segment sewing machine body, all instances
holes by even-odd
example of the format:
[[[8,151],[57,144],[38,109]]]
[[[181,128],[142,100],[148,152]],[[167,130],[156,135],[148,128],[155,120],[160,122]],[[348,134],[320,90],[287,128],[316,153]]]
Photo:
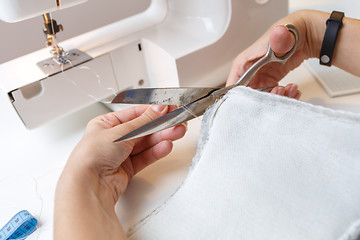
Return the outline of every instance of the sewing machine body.
[[[50,75],[42,71],[38,64],[44,60],[50,58],[49,49],[45,48],[5,63],[0,66],[0,85],[3,91],[7,91],[11,103],[27,128],[34,128],[59,117],[68,114],[105,98],[111,96],[109,89],[120,91],[125,89],[143,87],[211,86],[216,86],[225,82],[233,59],[243,50],[251,44],[268,28],[269,24],[286,15],[288,11],[288,5],[287,0],[272,0],[268,1],[248,0],[209,0],[205,2],[198,0],[152,0],[148,8],[143,12],[61,42],[61,46],[66,50],[77,49],[89,56],[85,62],[63,71]],[[76,84],[79,79],[86,84],[87,89],[91,89],[91,93],[83,89]],[[111,106],[115,110],[117,106]]]

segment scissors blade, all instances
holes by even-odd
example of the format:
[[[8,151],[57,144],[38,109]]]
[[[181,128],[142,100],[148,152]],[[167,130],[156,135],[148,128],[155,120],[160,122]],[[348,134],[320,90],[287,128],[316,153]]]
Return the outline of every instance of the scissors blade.
[[[215,89],[207,95],[193,102],[183,106],[144,125],[115,140],[113,142],[129,140],[141,137],[155,133],[169,128],[203,115],[207,108],[214,104],[217,100],[221,98],[231,89],[238,85],[232,85],[227,87],[219,89]],[[261,88],[256,90],[262,91],[266,91],[274,87]]]
[[[217,88],[142,88],[140,89],[136,89],[126,90],[120,93],[113,99],[111,103],[116,103],[139,104],[147,104],[170,105],[176,105],[181,106],[192,102],[198,99],[207,95],[213,91]]]
[[[141,137],[172,127],[200,116],[204,114],[205,110],[210,106],[215,103],[218,98],[214,97],[211,92],[206,96],[201,98],[193,102],[183,106],[144,125],[138,128],[114,141],[115,142],[129,140]],[[214,89],[213,92],[217,92],[218,89]]]

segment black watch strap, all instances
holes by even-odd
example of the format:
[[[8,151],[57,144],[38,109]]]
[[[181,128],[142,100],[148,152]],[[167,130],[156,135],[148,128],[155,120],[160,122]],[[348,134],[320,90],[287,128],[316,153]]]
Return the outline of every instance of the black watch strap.
[[[338,34],[339,31],[342,26],[342,18],[344,17],[344,13],[343,12],[333,11],[330,16],[330,17],[326,22],[326,29],[321,49],[320,54],[320,64],[323,65],[331,66],[332,59],[335,46]]]

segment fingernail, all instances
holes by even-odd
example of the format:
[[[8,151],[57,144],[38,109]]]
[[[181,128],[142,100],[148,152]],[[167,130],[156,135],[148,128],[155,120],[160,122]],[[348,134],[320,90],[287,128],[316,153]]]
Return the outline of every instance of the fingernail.
[[[187,124],[185,123],[181,123],[181,126],[182,124],[185,128],[187,132],[188,129]]]
[[[288,86],[287,84],[285,88],[286,92],[289,92],[291,88],[293,85],[294,84],[288,84]]]
[[[292,85],[289,91],[289,96],[290,98],[294,98],[296,96],[297,92],[297,86],[296,85]]]
[[[155,105],[151,107],[153,108],[152,109],[157,112],[162,112],[166,107],[166,105]]]
[[[283,87],[279,87],[277,93],[279,95],[283,96],[285,93],[285,88]]]
[[[174,129],[179,128],[177,127],[182,127],[182,125],[185,129],[185,133],[188,129],[186,122],[185,123],[181,123],[181,124],[175,126]]]
[[[277,94],[278,88],[279,87],[273,87],[275,88],[271,89],[270,93]]]

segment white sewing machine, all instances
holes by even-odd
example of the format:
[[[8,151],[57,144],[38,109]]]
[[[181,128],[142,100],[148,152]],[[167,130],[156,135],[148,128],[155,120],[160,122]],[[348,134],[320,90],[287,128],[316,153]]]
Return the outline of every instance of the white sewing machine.
[[[83,26],[78,26],[74,33],[76,37],[63,41],[59,44],[64,50],[79,49],[93,58],[89,61],[49,77],[36,64],[52,57],[50,53],[51,48],[45,48],[0,65],[0,107],[1,111],[0,132],[0,157],[1,161],[0,186],[0,228],[17,212],[25,208],[40,221],[41,227],[28,239],[52,239],[53,209],[55,184],[70,153],[83,134],[87,122],[92,118],[109,111],[102,104],[91,104],[97,101],[78,89],[69,78],[84,80],[91,77],[94,84],[94,72],[120,90],[130,87],[138,87],[143,82],[142,86],[211,86],[223,83],[228,73],[232,59],[241,51],[261,35],[270,24],[287,13],[287,0],[149,0],[145,10],[141,7],[137,7],[139,0],[111,0],[118,2],[131,4],[142,10],[138,14],[124,19],[124,15],[119,15],[120,21],[84,34],[78,35]],[[195,152],[201,122],[196,120],[189,123],[189,130],[184,138],[176,142],[173,152],[167,157],[149,167],[137,175],[129,186],[126,195],[116,207],[117,211],[125,230],[161,204],[172,194],[186,177],[191,160]],[[302,66],[289,75],[283,84],[290,82],[297,82],[303,94],[301,100],[337,109],[350,110],[360,110],[360,94],[330,99],[306,68]],[[40,16],[48,12],[58,10],[56,0],[41,0],[45,2],[53,2],[51,9],[39,0],[0,0],[0,19],[6,21],[21,20],[34,7],[39,7],[33,14]],[[348,0],[348,5],[343,5],[344,1],[322,0],[289,0],[291,9],[314,8],[315,4],[325,3],[318,9],[329,11],[336,9],[348,13],[358,1]],[[22,128],[15,110],[28,128],[44,125],[31,131]],[[28,31],[22,42],[25,47],[28,34],[41,34],[41,22],[39,22],[39,33]],[[60,23],[75,16],[68,15],[55,19]],[[67,26],[78,24],[74,19],[72,24],[64,24],[64,33],[71,31]],[[2,45],[2,56],[6,48],[19,48],[15,45]],[[73,8],[86,6],[96,0],[91,0]],[[70,115],[43,125],[46,122],[67,114]],[[99,88],[96,97],[101,97],[103,88]],[[94,71],[81,70],[82,66],[90,68]],[[64,7],[65,1],[60,1],[60,8]],[[69,9],[57,11],[59,15]],[[2,38],[7,34],[2,28]],[[140,42],[141,51],[137,48]],[[6,17],[5,13],[13,16]]]
[[[2,0],[0,4],[0,19],[7,22],[21,21],[36,16],[44,15],[46,42],[51,48],[44,48],[0,65],[0,88],[8,94],[9,100],[27,128],[34,128],[51,120],[70,113],[110,96],[117,92],[128,88],[172,86],[212,86],[224,83],[234,57],[256,39],[277,19],[287,14],[288,10],[287,0],[212,0],[205,1],[197,0],[152,0],[146,10],[132,16],[113,23],[67,40],[58,44],[56,40],[56,33],[62,30],[62,26],[52,19],[49,13],[79,4],[89,4],[84,0]],[[130,1],[136,7],[137,1]]]

